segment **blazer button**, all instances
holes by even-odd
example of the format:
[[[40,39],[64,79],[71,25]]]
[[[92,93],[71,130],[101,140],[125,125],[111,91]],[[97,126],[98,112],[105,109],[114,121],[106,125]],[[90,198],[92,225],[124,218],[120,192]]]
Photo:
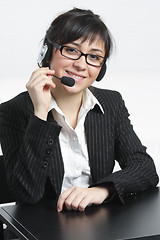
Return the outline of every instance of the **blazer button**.
[[[53,139],[50,139],[48,140],[48,144],[49,146],[53,145],[53,141],[54,143]]]
[[[47,168],[48,164],[47,160],[46,162],[45,160],[42,164],[42,166],[44,169]]]
[[[49,148],[47,149],[46,149],[45,153],[48,154],[52,153],[51,152],[51,149]]]

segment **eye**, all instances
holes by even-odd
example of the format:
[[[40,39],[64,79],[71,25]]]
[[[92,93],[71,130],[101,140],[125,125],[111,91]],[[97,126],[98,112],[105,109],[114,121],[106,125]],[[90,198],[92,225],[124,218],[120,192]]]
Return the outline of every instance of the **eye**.
[[[90,54],[88,55],[90,59],[90,60],[95,61],[100,61],[100,56],[94,54]]]
[[[64,49],[66,53],[71,54],[77,54],[78,53],[77,49],[70,47],[65,47],[65,49]]]

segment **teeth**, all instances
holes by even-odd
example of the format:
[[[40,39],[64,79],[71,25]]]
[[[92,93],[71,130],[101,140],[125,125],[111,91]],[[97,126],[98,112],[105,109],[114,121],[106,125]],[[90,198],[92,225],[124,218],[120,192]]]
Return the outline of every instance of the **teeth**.
[[[79,79],[83,77],[81,77],[70,73],[70,75],[72,75],[74,77]]]

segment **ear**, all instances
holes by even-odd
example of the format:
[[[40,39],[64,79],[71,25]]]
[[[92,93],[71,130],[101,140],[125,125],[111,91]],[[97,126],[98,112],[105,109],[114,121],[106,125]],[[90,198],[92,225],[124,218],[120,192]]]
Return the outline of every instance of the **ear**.
[[[100,81],[104,76],[106,72],[107,67],[105,62],[101,68],[100,72],[96,80],[96,81]]]

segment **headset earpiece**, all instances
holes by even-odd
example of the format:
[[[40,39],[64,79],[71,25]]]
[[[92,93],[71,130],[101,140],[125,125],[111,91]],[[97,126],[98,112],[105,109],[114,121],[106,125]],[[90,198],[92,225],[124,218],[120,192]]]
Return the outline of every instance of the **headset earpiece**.
[[[96,80],[96,81],[100,81],[104,76],[106,72],[107,67],[105,62],[101,68],[101,70]]]
[[[44,43],[40,51],[39,56],[37,62],[38,66],[41,67],[49,67],[49,62],[51,58],[52,54],[52,48],[53,48],[51,44],[47,42],[45,43]]]
[[[41,49],[38,57],[37,63],[39,67],[42,67],[43,65],[43,61],[46,55],[46,53],[48,49],[48,48],[47,44],[44,44]]]

